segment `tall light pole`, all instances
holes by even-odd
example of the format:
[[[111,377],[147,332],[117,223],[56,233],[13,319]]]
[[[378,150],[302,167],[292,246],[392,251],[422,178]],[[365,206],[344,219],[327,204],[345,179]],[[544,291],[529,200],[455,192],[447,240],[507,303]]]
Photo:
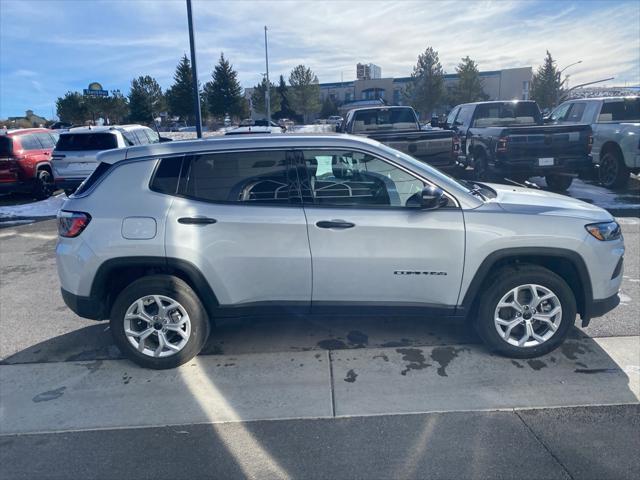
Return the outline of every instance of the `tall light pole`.
[[[559,104],[560,100],[560,92],[562,85],[564,82],[561,81],[561,74],[566,70],[571,67],[579,64],[582,63],[582,59],[578,61],[573,63],[566,66],[558,72],[558,79],[557,79],[559,84],[558,89],[556,93],[556,106]]]
[[[202,128],[201,111],[199,93],[197,70],[196,64],[195,45],[192,14],[191,0],[186,0],[187,8],[188,23],[190,47],[192,74],[192,85],[195,105],[194,108],[196,126],[197,138],[202,138]]]
[[[267,119],[267,121],[270,125],[271,119],[270,94],[269,66],[268,59],[268,53],[267,30],[267,26],[264,26],[265,46],[265,51],[266,73],[266,81],[265,96]]]

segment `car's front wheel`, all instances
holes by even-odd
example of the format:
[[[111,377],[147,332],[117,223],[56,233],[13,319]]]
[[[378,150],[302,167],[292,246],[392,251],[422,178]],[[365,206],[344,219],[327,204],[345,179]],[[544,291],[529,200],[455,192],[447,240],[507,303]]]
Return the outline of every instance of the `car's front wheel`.
[[[209,321],[205,310],[196,294],[187,283],[176,277],[168,275],[152,275],[135,281],[123,290],[118,296],[112,307],[110,325],[114,340],[118,348],[130,359],[141,366],[154,369],[165,369],[177,367],[195,357],[202,349],[208,337],[209,331]]]
[[[509,357],[520,358],[536,357],[552,351],[562,343],[575,322],[576,312],[576,303],[572,290],[562,278],[547,269],[532,265],[504,268],[496,275],[482,294],[476,320],[477,331],[489,348]]]
[[[550,190],[557,192],[563,192],[569,189],[573,181],[573,177],[568,175],[549,174],[545,176],[545,180]]]

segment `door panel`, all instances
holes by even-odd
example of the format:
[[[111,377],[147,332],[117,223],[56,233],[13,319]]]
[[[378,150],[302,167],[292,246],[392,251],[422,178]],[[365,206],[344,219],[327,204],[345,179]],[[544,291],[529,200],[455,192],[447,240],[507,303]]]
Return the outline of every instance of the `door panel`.
[[[165,240],[167,256],[189,261],[200,269],[209,283],[222,307],[241,307],[255,302],[292,303],[298,306],[309,306],[311,297],[311,260],[305,216],[302,206],[289,203],[288,168],[284,152],[240,152],[197,155],[190,160],[190,166],[183,170],[187,179],[181,187],[181,194],[192,198],[176,197],[168,214]]]

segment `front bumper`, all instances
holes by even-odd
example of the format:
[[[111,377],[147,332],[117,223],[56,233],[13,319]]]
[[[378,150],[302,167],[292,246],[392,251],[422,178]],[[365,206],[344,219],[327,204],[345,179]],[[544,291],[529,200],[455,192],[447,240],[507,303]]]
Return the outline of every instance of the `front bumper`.
[[[585,327],[589,325],[591,319],[603,316],[618,306],[620,302],[619,296],[617,293],[612,296],[605,299],[593,300],[589,306],[587,306],[585,313],[582,317],[582,327]]]

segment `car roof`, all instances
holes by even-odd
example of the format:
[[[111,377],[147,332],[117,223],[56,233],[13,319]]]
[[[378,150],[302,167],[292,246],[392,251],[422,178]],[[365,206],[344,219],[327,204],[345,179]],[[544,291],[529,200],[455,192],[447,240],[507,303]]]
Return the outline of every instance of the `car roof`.
[[[149,128],[142,125],[134,124],[127,125],[120,125],[98,126],[75,127],[70,129],[66,134],[82,134],[111,132],[124,131],[128,131],[141,128]]]
[[[14,129],[8,130],[6,131],[6,135],[10,136],[17,135],[35,133],[49,133],[53,132],[52,130],[44,128],[40,128],[36,127],[37,128],[30,128]]]
[[[298,133],[289,133],[281,134],[277,133],[265,134],[256,133],[256,134],[222,136],[204,139],[182,140],[156,144],[152,144],[109,150],[99,153],[97,159],[101,162],[112,164],[122,160],[159,156],[190,154],[208,151],[235,149],[278,148],[290,149],[297,148],[355,148],[367,146],[378,146],[380,142],[363,137],[343,134],[327,133],[320,134]]]
[[[579,98],[575,98],[567,101],[568,102],[603,101],[604,102],[614,102],[626,100],[640,99],[640,96],[636,95],[629,95],[627,96],[601,97]]]
[[[401,109],[412,109],[412,107],[410,106],[404,106],[394,105],[396,106],[388,105],[378,105],[374,106],[364,107],[350,109],[347,113],[353,113],[362,111],[373,110],[380,110]]]

